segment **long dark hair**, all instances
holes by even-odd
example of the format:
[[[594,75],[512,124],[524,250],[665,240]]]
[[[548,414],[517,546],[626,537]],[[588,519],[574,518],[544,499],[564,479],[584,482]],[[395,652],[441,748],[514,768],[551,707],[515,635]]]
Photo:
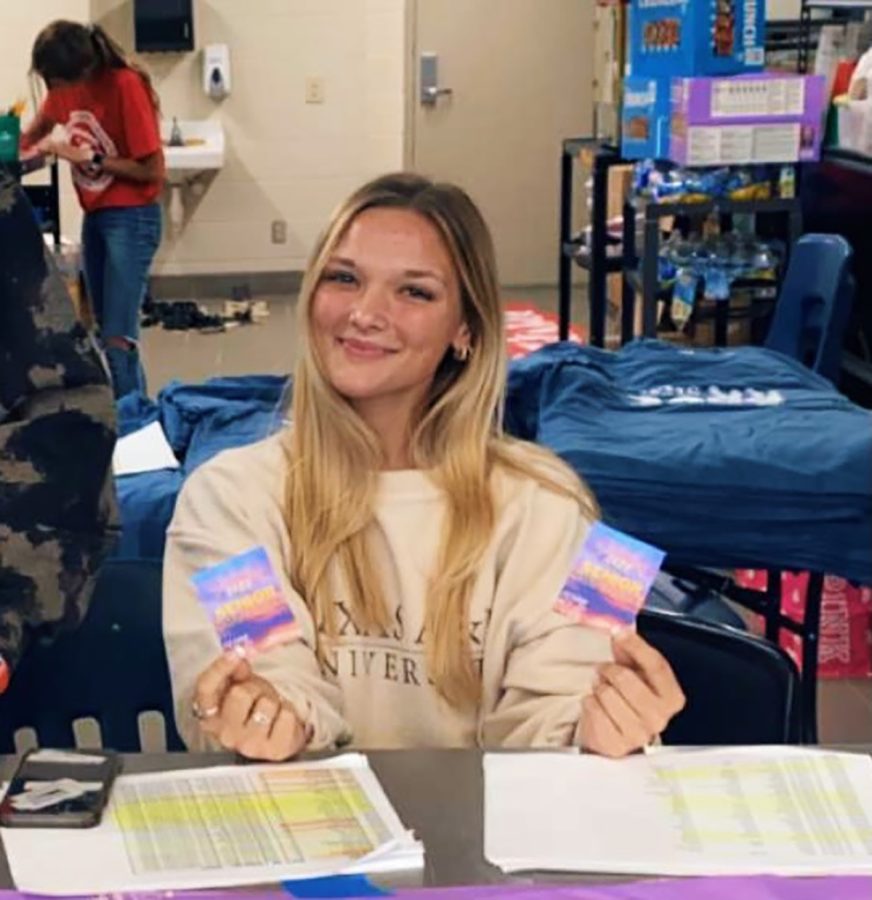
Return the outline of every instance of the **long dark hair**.
[[[147,72],[127,58],[121,47],[98,25],[87,25],[67,20],[56,20],[44,28],[38,35],[32,48],[31,59],[32,70],[41,76],[48,84],[57,79],[74,82],[109,69],[129,68],[137,73],[143,80],[149,92],[155,111],[159,112],[159,99]]]

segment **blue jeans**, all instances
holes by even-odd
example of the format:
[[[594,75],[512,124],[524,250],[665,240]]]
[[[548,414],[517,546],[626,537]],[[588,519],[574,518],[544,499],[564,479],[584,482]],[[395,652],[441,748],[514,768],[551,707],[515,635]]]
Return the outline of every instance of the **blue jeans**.
[[[161,232],[161,211],[157,203],[142,206],[106,208],[87,213],[83,221],[82,237],[85,279],[113,382],[115,396],[120,397],[132,391],[146,392],[146,384],[139,353],[139,317],[146,290],[149,269],[160,242]]]

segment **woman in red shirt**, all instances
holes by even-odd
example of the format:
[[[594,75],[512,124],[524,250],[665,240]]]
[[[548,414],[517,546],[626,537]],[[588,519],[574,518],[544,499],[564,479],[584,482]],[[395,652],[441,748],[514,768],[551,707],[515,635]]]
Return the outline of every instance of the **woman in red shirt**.
[[[147,75],[129,62],[100,26],[58,20],[47,26],[37,37],[32,50],[32,67],[45,81],[49,92],[35,119],[22,138],[23,149],[35,148],[70,161],[76,191],[85,213],[82,236],[85,276],[117,397],[136,390],[145,393],[145,381],[139,355],[139,312],[144,298],[150,265],[160,242],[161,216],[158,201],[164,176],[164,161],[158,123],[158,100]],[[55,126],[63,126],[64,134],[59,136]]]

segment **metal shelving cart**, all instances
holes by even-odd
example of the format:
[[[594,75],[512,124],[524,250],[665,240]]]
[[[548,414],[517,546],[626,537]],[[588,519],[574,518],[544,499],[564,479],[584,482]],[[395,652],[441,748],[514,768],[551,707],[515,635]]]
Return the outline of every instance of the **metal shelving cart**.
[[[799,198],[780,198],[753,200],[714,200],[703,202],[652,202],[639,198],[632,198],[624,204],[623,255],[624,288],[622,297],[621,338],[623,344],[633,338],[636,298],[640,296],[642,305],[641,328],[643,336],[656,337],[659,300],[665,299],[660,289],[658,270],[660,243],[661,220],[670,217],[680,217],[693,221],[700,221],[715,212],[721,217],[722,225],[729,226],[729,218],[736,214],[777,215],[783,219],[786,248],[785,266],[791,249],[802,233],[802,216]],[[726,345],[729,314],[729,300],[717,303],[715,315],[715,343],[719,346]],[[641,217],[642,244],[641,252],[637,252],[637,216]],[[755,287],[755,282],[736,282],[736,288]]]
[[[799,24],[800,30],[798,68],[800,72],[807,73],[811,55],[811,35],[815,23],[811,14],[815,11],[831,11],[837,17],[835,21],[848,21],[853,17],[866,11],[872,10],[872,0],[802,0]]]
[[[572,295],[572,262],[589,272],[588,287],[589,309],[589,343],[602,348],[605,344],[607,274],[621,272],[623,263],[620,258],[610,257],[607,252],[607,200],[609,169],[625,163],[615,146],[594,137],[566,138],[562,144],[560,171],[559,276],[558,281],[559,316],[559,336],[562,341],[568,338],[571,319]],[[592,172],[591,211],[591,239],[588,247],[574,237],[572,229],[573,185],[576,160],[587,156]]]

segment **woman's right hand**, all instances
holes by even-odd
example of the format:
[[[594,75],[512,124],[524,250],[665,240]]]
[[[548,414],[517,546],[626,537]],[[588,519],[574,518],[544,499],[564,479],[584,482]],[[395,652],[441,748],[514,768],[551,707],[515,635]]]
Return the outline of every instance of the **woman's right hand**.
[[[290,704],[284,701],[270,682],[254,674],[248,661],[234,652],[230,652],[216,659],[198,678],[194,689],[193,712],[203,733],[212,736],[225,748],[252,759],[275,761],[287,760],[303,750],[308,740],[306,727]]]
[[[582,717],[579,737],[583,749],[612,758],[619,758],[643,748],[659,737],[670,721],[686,704],[685,696],[668,661],[654,648],[632,630],[612,635],[613,662],[598,666],[597,681],[592,692],[582,702]]]
[[[36,147],[42,154],[53,155],[75,164],[86,164],[90,162],[94,151],[87,145],[74,145],[65,140],[55,140],[50,135],[37,142]]]

